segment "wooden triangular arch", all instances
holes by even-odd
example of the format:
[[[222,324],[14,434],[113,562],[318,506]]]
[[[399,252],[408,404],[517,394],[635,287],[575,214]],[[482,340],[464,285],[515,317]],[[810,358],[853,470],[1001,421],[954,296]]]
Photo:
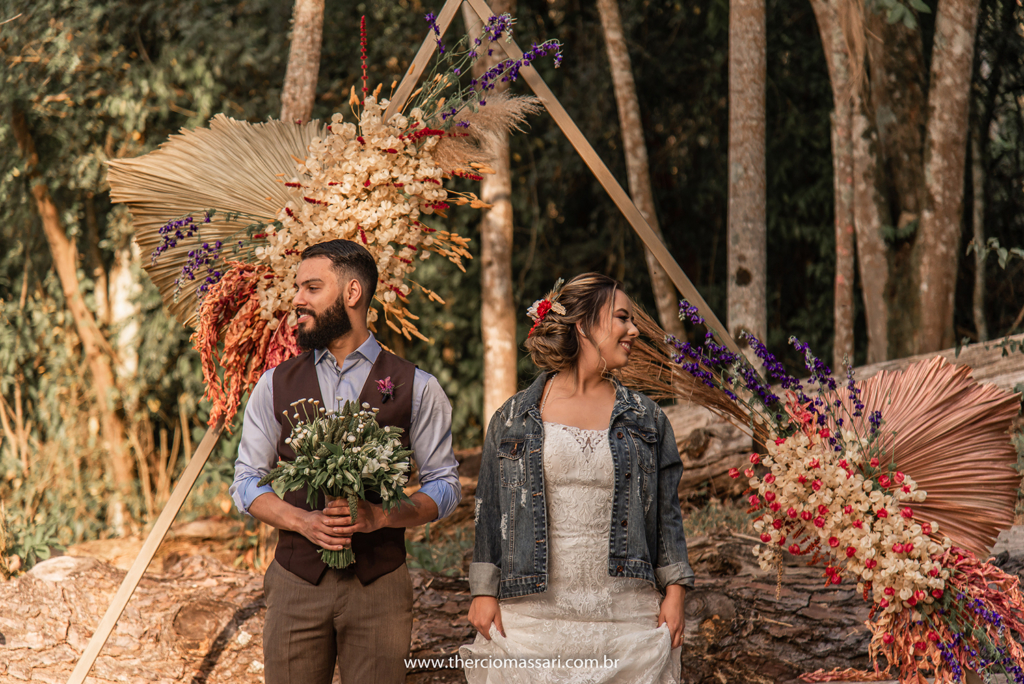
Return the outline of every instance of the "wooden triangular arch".
[[[689,302],[697,307],[720,341],[733,352],[742,357],[740,349],[643,216],[574,122],[538,72],[531,65],[520,69],[520,75],[530,87],[641,239],[667,273],[677,289]],[[412,68],[407,72],[386,111],[385,120],[403,108],[435,51],[438,38],[428,35],[414,59]],[[470,6],[482,22],[486,23],[493,13],[485,0],[447,0],[436,21],[442,38],[463,2]],[[524,53],[513,39],[495,41],[510,59],[521,60]]]
[[[698,309],[720,341],[743,359],[739,348],[646,220],[579,129],[540,75],[531,65],[520,69],[520,74],[531,88],[635,231],[663,268],[681,294]],[[123,581],[69,679],[67,684],[82,684],[149,565],[219,439],[224,427],[222,422],[210,427],[175,487],[170,498]],[[385,112],[385,121],[404,106],[436,49],[437,37],[429,33]],[[485,0],[447,0],[436,20],[442,38],[463,2],[467,3],[484,23],[494,14]],[[523,53],[515,40],[495,41],[510,59],[522,60]]]

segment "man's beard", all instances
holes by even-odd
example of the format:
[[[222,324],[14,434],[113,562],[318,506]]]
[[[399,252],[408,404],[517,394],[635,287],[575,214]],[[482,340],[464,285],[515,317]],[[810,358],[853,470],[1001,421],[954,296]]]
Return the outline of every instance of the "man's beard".
[[[333,305],[320,314],[316,314],[310,309],[301,308],[295,310],[299,315],[306,314],[312,316],[312,325],[304,329],[300,326],[297,332],[297,342],[299,347],[304,350],[325,349],[335,340],[349,333],[352,329],[352,324],[341,297],[339,297]]]

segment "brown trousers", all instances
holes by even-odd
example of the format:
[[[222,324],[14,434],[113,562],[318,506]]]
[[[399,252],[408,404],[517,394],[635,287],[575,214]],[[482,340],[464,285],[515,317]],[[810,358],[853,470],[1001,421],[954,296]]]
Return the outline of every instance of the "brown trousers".
[[[342,684],[401,684],[406,678],[405,660],[408,656],[411,640],[413,592],[408,567],[404,565],[366,586],[362,585],[351,570],[328,570],[318,585],[313,585],[287,571],[274,561],[265,573],[264,586],[267,606],[264,634],[265,684],[331,684],[336,662]]]

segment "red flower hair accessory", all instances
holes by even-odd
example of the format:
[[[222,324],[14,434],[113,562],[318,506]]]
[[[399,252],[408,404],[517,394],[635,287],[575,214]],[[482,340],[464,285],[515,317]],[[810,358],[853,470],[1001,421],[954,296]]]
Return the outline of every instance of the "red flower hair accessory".
[[[532,335],[535,330],[549,312],[553,310],[557,315],[565,315],[566,313],[564,306],[557,302],[561,287],[564,281],[561,278],[556,281],[554,288],[543,299],[537,300],[530,306],[527,312],[528,317],[532,319],[534,323],[529,332],[528,337]]]

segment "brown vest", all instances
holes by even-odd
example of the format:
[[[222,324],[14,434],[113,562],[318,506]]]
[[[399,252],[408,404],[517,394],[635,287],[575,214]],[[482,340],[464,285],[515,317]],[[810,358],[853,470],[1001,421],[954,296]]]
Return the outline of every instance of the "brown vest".
[[[406,449],[409,445],[415,365],[381,349],[357,400],[380,410],[376,418],[381,425],[403,428],[401,442]],[[324,404],[316,372],[314,352],[306,352],[277,366],[273,377],[273,396],[275,416],[282,428],[277,447],[278,458],[292,461],[297,457],[285,440],[289,437],[291,426],[284,418],[285,412],[294,413],[291,403],[301,399],[314,399]],[[351,567],[362,584],[366,585],[400,567],[405,561],[404,528],[383,528],[371,533],[356,533],[351,540],[356,561]],[[278,563],[288,571],[313,584],[318,584],[328,567],[317,554],[319,548],[299,533],[281,530],[275,556]],[[306,487],[285,494],[284,501],[305,510],[312,510],[308,504]],[[385,401],[377,388],[377,380],[390,377],[395,387],[394,397]],[[321,493],[316,509],[323,509],[325,504]],[[369,494],[368,499],[378,504],[381,500]]]

